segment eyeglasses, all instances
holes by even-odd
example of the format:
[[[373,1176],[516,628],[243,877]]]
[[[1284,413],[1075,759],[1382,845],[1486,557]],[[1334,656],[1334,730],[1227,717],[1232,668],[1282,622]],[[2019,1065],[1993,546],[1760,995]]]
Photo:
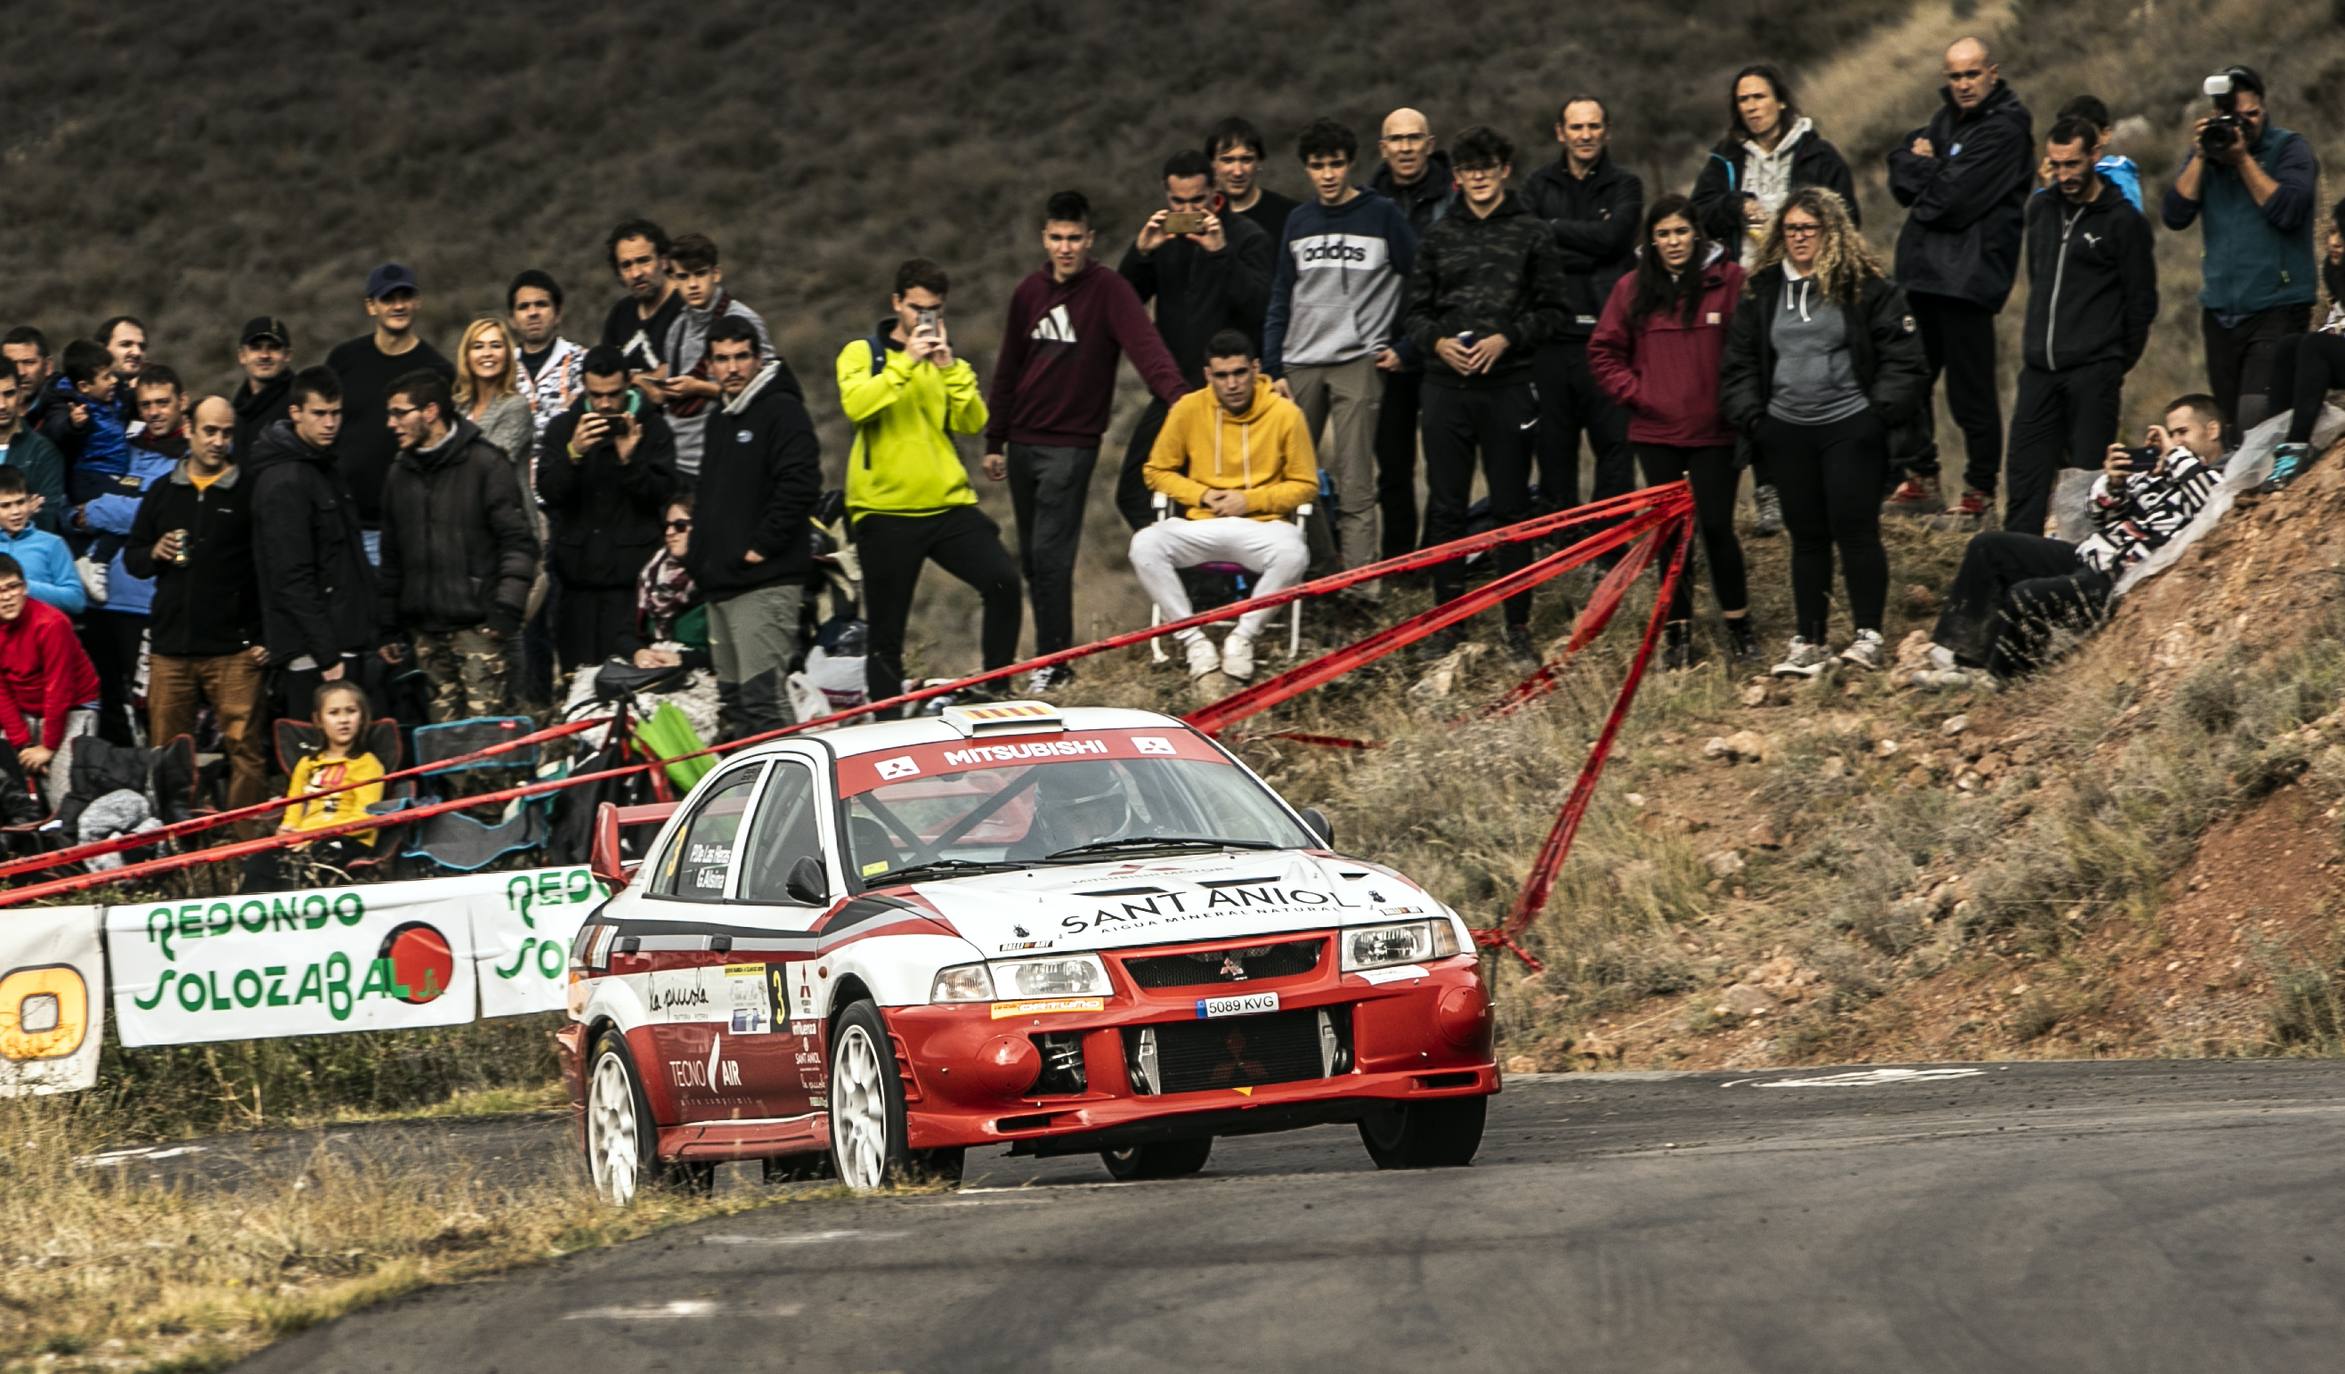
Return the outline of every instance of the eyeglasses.
[[[1787,238],[1807,238],[1819,235],[1822,227],[1817,224],[1795,224],[1787,222],[1782,227],[1783,236]]]
[[[665,528],[670,532],[681,533],[689,532],[693,526],[693,521],[687,518],[667,520]]]

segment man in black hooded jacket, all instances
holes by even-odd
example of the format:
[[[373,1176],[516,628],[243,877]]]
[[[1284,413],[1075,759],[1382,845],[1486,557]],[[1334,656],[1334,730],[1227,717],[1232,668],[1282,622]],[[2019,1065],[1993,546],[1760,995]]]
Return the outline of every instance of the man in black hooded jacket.
[[[1395,350],[1396,365],[1385,370],[1375,441],[1382,555],[1387,558],[1405,555],[1419,547],[1420,524],[1416,488],[1418,433],[1425,362],[1410,350]],[[1382,161],[1368,188],[1399,206],[1421,241],[1434,224],[1456,206],[1459,193],[1449,154],[1438,147],[1426,115],[1407,106],[1389,113],[1378,136]]]
[[[598,662],[615,651],[635,623],[638,575],[662,543],[665,510],[676,485],[674,442],[665,420],[643,403],[641,393],[629,384],[627,359],[618,349],[599,345],[584,354],[578,403],[549,422],[535,467],[535,489],[551,520],[550,567],[562,590],[555,612],[555,648],[566,670]]]
[[[386,397],[386,422],[400,447],[385,483],[382,502],[382,557],[378,578],[379,619],[387,641],[407,632],[430,687],[429,715],[433,723],[505,713],[512,646],[525,617],[528,594],[538,572],[539,546],[506,455],[469,420],[458,415],[446,381],[434,370],[419,370],[394,381]],[[395,663],[403,652],[397,642],[386,642],[384,658]]]
[[[343,396],[333,371],[314,366],[296,374],[287,393],[288,413],[260,430],[241,468],[251,485],[252,539],[258,574],[263,635],[283,714],[308,719],[319,684],[361,677],[366,655],[376,644],[374,571],[366,559],[356,506],[333,451],[342,425]]]

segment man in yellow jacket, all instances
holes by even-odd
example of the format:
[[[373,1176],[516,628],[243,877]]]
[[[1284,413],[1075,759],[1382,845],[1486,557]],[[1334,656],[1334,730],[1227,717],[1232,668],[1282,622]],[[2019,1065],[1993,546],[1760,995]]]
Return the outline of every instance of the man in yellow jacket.
[[[1179,570],[1205,563],[1233,563],[1257,574],[1250,593],[1258,598],[1300,582],[1309,558],[1303,533],[1289,518],[1318,490],[1318,472],[1308,426],[1300,409],[1262,378],[1252,344],[1240,331],[1223,330],[1207,343],[1205,363],[1206,390],[1188,393],[1172,405],[1143,470],[1146,485],[1181,507],[1185,518],[1154,523],[1134,536],[1129,553],[1136,576],[1168,621],[1186,618],[1194,612]],[[1242,682],[1254,672],[1254,642],[1272,613],[1264,609],[1241,616],[1218,650],[1200,629],[1181,633],[1192,678],[1219,671]]]
[[[977,591],[983,603],[980,645],[986,669],[1013,662],[1024,615],[1018,566],[1001,544],[997,525],[980,510],[952,434],[978,435],[988,421],[988,410],[972,364],[953,355],[943,317],[949,277],[934,261],[913,258],[897,269],[890,317],[881,320],[869,337],[850,341],[837,356],[836,374],[845,415],[856,426],[845,485],[848,515],[861,566],[869,645],[866,663],[867,688],[874,702],[902,693],[904,636],[921,569],[930,560]]]

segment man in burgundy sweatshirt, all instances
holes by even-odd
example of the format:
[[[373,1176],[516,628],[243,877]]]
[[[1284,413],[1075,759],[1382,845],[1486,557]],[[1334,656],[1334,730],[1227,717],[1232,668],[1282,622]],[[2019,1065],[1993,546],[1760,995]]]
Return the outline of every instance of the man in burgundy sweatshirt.
[[[22,771],[0,770],[11,785],[21,787],[24,774],[38,778],[47,771],[53,754],[67,737],[94,730],[100,683],[89,658],[76,639],[71,623],[62,612],[30,598],[24,571],[13,557],[0,553],[0,734],[5,734],[5,748]],[[16,822],[19,799],[13,796],[0,806],[0,816]],[[53,785],[48,789],[53,803],[63,788]]]
[[[1116,271],[1093,262],[1088,200],[1078,192],[1060,191],[1048,199],[1042,233],[1048,263],[1020,283],[1013,295],[989,402],[983,469],[990,478],[1010,480],[1020,557],[1034,614],[1037,653],[1057,652],[1074,644],[1072,589],[1090,482],[1110,412],[1118,353],[1129,357],[1154,396],[1168,406],[1188,389],[1135,291]],[[1028,689],[1038,693],[1064,686],[1074,678],[1070,664],[1036,671]]]

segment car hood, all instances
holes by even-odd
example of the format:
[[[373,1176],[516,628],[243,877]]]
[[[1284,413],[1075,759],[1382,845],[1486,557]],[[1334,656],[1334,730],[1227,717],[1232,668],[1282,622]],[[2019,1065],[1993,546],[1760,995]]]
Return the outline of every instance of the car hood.
[[[1447,913],[1445,908],[1413,883],[1386,868],[1338,856],[1292,851],[1231,851],[1019,870],[916,884],[914,892],[988,957],[1043,951],[1079,951],[1216,940]]]

